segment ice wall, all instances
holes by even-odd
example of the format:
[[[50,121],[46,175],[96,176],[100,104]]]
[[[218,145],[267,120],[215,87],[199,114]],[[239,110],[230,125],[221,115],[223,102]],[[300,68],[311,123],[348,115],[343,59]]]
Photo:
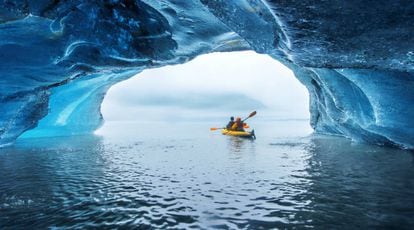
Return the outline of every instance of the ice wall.
[[[67,135],[90,133],[100,125],[102,120],[99,108],[106,91],[110,86],[135,74],[144,69],[185,62],[200,54],[219,51],[252,50],[267,54],[283,63],[293,70],[300,81],[308,88],[310,95],[311,124],[317,132],[339,135],[372,143],[414,148],[414,109],[412,109],[414,76],[414,33],[411,23],[414,12],[414,4],[410,1],[341,1],[213,0],[178,1],[174,0],[121,0],[69,1],[35,0],[19,1],[0,1],[0,145],[10,144],[24,132],[37,126],[39,127],[23,135],[28,136]]]

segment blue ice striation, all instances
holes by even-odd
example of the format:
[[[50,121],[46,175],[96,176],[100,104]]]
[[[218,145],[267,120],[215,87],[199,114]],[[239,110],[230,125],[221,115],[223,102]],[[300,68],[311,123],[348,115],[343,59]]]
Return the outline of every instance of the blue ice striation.
[[[354,140],[414,149],[414,107],[414,31],[412,25],[414,2],[401,0],[391,1],[342,1],[338,0],[326,1],[228,0],[190,0],[186,1],[166,0],[93,0],[89,1],[29,0],[8,0],[0,2],[0,145],[12,144],[19,136],[29,137],[71,135],[91,133],[102,124],[100,105],[107,91],[111,86],[136,74],[145,69],[187,62],[198,55],[207,53],[250,50],[269,55],[293,70],[296,76],[308,89],[310,96],[311,125],[316,132],[344,136]]]

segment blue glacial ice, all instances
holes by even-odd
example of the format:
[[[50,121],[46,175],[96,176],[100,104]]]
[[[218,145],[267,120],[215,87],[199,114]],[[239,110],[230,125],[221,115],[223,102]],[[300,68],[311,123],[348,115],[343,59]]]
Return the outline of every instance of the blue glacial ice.
[[[296,76],[309,90],[311,123],[316,132],[344,136],[354,140],[414,149],[414,110],[412,106],[414,99],[414,31],[412,27],[414,4],[409,1],[332,1],[219,0],[173,1],[134,0],[56,1],[49,0],[29,1],[0,1],[0,145],[12,144],[20,135],[28,137],[70,135],[91,133],[102,124],[100,105],[107,91],[112,85],[124,80],[145,69],[187,62],[201,53],[251,50],[269,55],[293,70]]]

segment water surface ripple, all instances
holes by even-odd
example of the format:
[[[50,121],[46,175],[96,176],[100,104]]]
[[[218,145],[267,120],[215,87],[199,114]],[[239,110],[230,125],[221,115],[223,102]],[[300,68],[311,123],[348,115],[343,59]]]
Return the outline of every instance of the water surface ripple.
[[[198,124],[170,126],[167,134],[159,135],[165,127],[145,127],[141,124],[137,127],[128,126],[117,129],[113,127],[99,136],[68,137],[40,139],[21,139],[15,146],[0,150],[0,229],[35,228],[127,228],[186,229],[190,228],[217,229],[317,228],[322,229],[388,228],[409,229],[414,227],[414,158],[411,152],[353,143],[345,139],[305,134],[301,131],[287,131],[293,124],[275,127],[257,126],[258,139],[253,141],[222,136],[218,133],[208,133],[208,127]],[[189,127],[202,126],[196,131],[188,133]],[[154,131],[142,133],[144,129]]]

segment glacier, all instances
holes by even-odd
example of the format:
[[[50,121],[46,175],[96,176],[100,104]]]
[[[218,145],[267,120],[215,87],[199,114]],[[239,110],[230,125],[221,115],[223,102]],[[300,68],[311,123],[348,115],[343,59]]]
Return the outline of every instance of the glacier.
[[[414,31],[412,25],[414,2],[401,0],[391,1],[338,1],[218,0],[93,0],[89,1],[29,0],[0,0],[0,146],[10,145],[19,137],[40,137],[85,134],[95,131],[103,122],[100,107],[106,92],[112,85],[129,78],[145,69],[184,63],[199,55],[212,52],[225,52],[249,50],[268,55],[292,69],[299,81],[307,87],[310,97],[311,126],[319,133],[343,136],[354,140],[409,149],[414,149],[414,110],[411,106],[414,99]]]

